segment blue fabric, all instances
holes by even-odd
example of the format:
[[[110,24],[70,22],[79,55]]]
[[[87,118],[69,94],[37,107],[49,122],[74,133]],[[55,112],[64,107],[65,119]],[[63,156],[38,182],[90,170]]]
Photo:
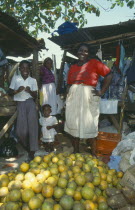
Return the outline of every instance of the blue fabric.
[[[120,159],[121,161],[121,156],[110,156],[110,160],[108,164],[108,167],[109,165],[110,169],[114,169],[118,171],[120,171],[119,167]]]
[[[119,68],[121,72],[122,73],[124,69],[124,63],[125,53],[125,49],[123,45],[121,43],[120,48],[120,57]]]
[[[77,23],[72,23],[68,21],[65,22],[58,27],[58,30],[53,31],[56,32],[60,35],[71,33],[78,30],[77,25],[76,27]]]

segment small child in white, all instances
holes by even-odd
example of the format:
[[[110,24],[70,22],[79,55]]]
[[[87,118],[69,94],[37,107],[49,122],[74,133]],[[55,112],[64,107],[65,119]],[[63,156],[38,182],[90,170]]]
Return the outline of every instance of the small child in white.
[[[54,144],[55,136],[57,133],[55,129],[56,129],[57,125],[57,120],[55,116],[51,116],[50,113],[52,112],[51,107],[49,104],[46,104],[42,106],[43,113],[43,117],[40,117],[39,122],[42,127],[41,129],[42,131],[42,139],[41,139],[44,144],[45,148],[45,149],[47,152],[51,152],[54,151]]]

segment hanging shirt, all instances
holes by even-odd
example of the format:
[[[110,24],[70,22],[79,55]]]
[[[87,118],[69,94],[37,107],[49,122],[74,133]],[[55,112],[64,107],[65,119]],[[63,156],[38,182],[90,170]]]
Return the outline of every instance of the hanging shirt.
[[[92,86],[96,87],[99,77],[99,76],[103,76],[103,77],[107,75],[111,70],[104,64],[98,60],[94,59],[91,59],[86,63],[81,66],[79,66],[76,64],[71,66],[71,67],[68,74],[68,80],[67,84],[79,84],[83,83],[83,84]]]
[[[55,78],[51,70],[48,70],[46,67],[42,66],[40,70],[42,77],[42,84],[46,84],[53,83],[55,82]]]
[[[18,76],[14,76],[11,81],[10,87],[8,87],[14,90],[19,90],[17,89],[21,86],[25,87],[29,86],[31,90],[32,91],[36,91],[38,90],[37,83],[36,79],[33,78],[29,76],[28,78],[24,80],[22,76],[20,75],[16,75]],[[24,90],[14,95],[14,101],[24,101],[30,98],[32,98],[32,97],[29,93]]]

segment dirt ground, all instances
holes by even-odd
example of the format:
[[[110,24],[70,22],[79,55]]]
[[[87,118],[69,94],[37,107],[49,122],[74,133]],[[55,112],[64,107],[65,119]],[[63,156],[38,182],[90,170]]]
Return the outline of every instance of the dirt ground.
[[[2,174],[15,169],[23,162],[25,162],[27,160],[28,156],[27,152],[24,150],[20,144],[17,144],[18,153],[19,153],[17,157],[7,158],[0,158],[0,173]],[[56,153],[65,152],[65,151],[71,153],[73,152],[73,150],[69,136],[66,136],[68,135],[62,133],[58,133],[57,136],[57,140],[55,142],[54,150]],[[38,150],[35,155],[35,156],[39,156],[37,155],[43,156],[47,154],[48,153],[44,150],[40,144],[39,152]],[[80,144],[80,152],[83,153],[88,149],[87,146],[85,142],[81,141]]]

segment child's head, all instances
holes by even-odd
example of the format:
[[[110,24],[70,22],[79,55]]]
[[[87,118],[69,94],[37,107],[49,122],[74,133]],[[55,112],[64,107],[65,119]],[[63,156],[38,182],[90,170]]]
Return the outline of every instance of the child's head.
[[[51,107],[49,104],[46,104],[42,106],[43,113],[44,117],[49,117],[51,112],[52,112]]]
[[[21,74],[21,76],[25,79],[29,76],[30,70],[30,62],[26,60],[22,60],[19,65],[20,70]]]

